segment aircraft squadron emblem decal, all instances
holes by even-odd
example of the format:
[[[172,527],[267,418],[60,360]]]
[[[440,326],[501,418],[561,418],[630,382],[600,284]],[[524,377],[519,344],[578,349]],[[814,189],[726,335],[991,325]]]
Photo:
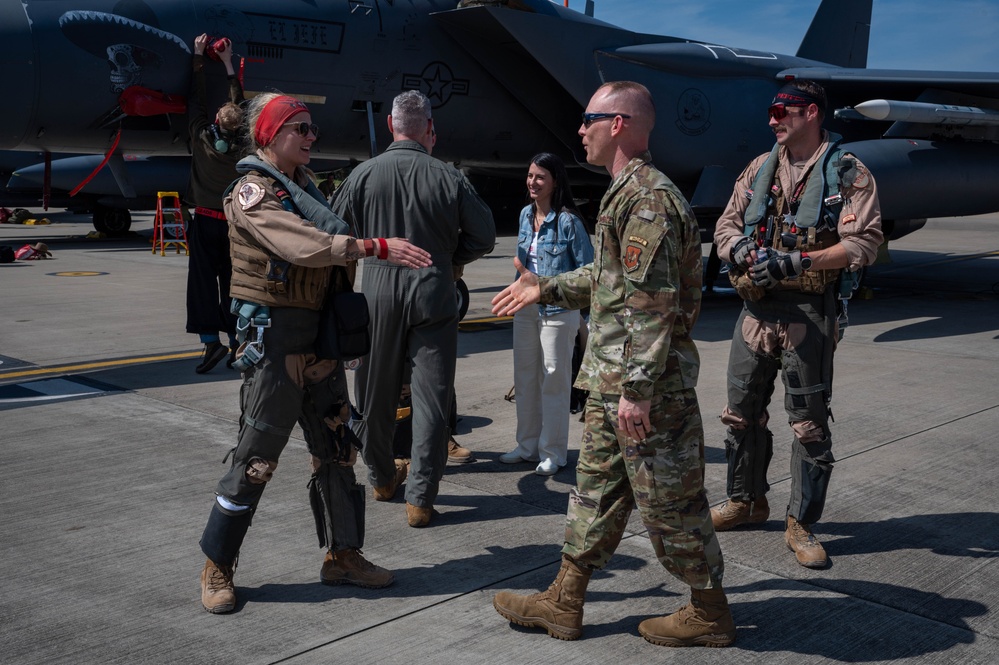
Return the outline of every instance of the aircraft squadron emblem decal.
[[[703,92],[695,88],[689,88],[680,95],[677,104],[677,114],[676,127],[685,134],[692,136],[700,135],[710,127],[710,103]]]
[[[245,210],[259,203],[264,197],[264,190],[259,184],[251,182],[246,182],[239,188],[238,197],[241,207]]]

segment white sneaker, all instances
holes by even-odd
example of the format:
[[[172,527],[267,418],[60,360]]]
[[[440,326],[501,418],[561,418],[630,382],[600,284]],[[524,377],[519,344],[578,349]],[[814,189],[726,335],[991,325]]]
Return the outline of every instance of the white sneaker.
[[[520,455],[516,450],[500,455],[498,459],[501,463],[508,464],[513,464],[528,461]]]
[[[535,471],[536,475],[549,476],[554,475],[560,468],[555,461],[549,458],[546,458],[538,465]]]

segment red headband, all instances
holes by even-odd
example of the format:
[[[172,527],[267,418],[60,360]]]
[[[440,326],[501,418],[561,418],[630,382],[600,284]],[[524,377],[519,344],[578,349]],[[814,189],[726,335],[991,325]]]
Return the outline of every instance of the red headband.
[[[262,147],[269,144],[287,120],[298,113],[310,111],[305,103],[290,96],[283,95],[274,98],[265,105],[258,118],[254,133],[254,137],[258,145]]]

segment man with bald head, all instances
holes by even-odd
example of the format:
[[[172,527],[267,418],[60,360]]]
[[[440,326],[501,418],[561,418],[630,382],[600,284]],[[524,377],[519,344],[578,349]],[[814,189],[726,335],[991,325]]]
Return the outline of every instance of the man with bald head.
[[[493,299],[493,312],[501,316],[538,302],[569,308],[591,307],[589,338],[576,386],[589,391],[575,487],[570,492],[561,569],[548,591],[525,597],[501,591],[494,599],[495,610],[514,624],[545,629],[553,637],[570,640],[580,637],[585,593],[592,571],[606,566],[623,536],[632,509],[637,506],[660,563],[675,577],[691,587],[691,601],[672,615],[644,620],[638,630],[651,643],[670,646],[727,646],[735,640],[735,628],[722,586],[723,563],[704,488],[703,429],[695,390],[700,358],[690,333],[699,313],[702,275],[699,229],[691,209],[675,185],[652,165],[648,145],[656,115],[652,98],[645,86],[632,82],[614,82],[600,86],[587,105],[579,131],[589,163],[607,168],[613,179],[602,201],[596,227],[597,251],[594,263],[551,278],[539,278],[514,260],[521,277]]]

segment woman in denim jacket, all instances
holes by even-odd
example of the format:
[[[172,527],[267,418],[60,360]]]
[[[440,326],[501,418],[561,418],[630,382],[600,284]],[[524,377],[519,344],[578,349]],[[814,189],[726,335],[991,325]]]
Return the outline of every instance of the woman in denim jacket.
[[[514,376],[517,416],[517,448],[498,457],[504,463],[539,461],[535,473],[545,476],[552,475],[566,463],[573,346],[580,324],[580,312],[547,305],[525,308],[515,314],[513,326]],[[529,270],[542,276],[551,276],[576,269],[593,261],[594,255],[592,243],[580,218],[573,209],[574,203],[565,167],[560,158],[550,153],[540,153],[531,160],[526,182],[530,203],[521,211],[517,255],[520,262]]]

